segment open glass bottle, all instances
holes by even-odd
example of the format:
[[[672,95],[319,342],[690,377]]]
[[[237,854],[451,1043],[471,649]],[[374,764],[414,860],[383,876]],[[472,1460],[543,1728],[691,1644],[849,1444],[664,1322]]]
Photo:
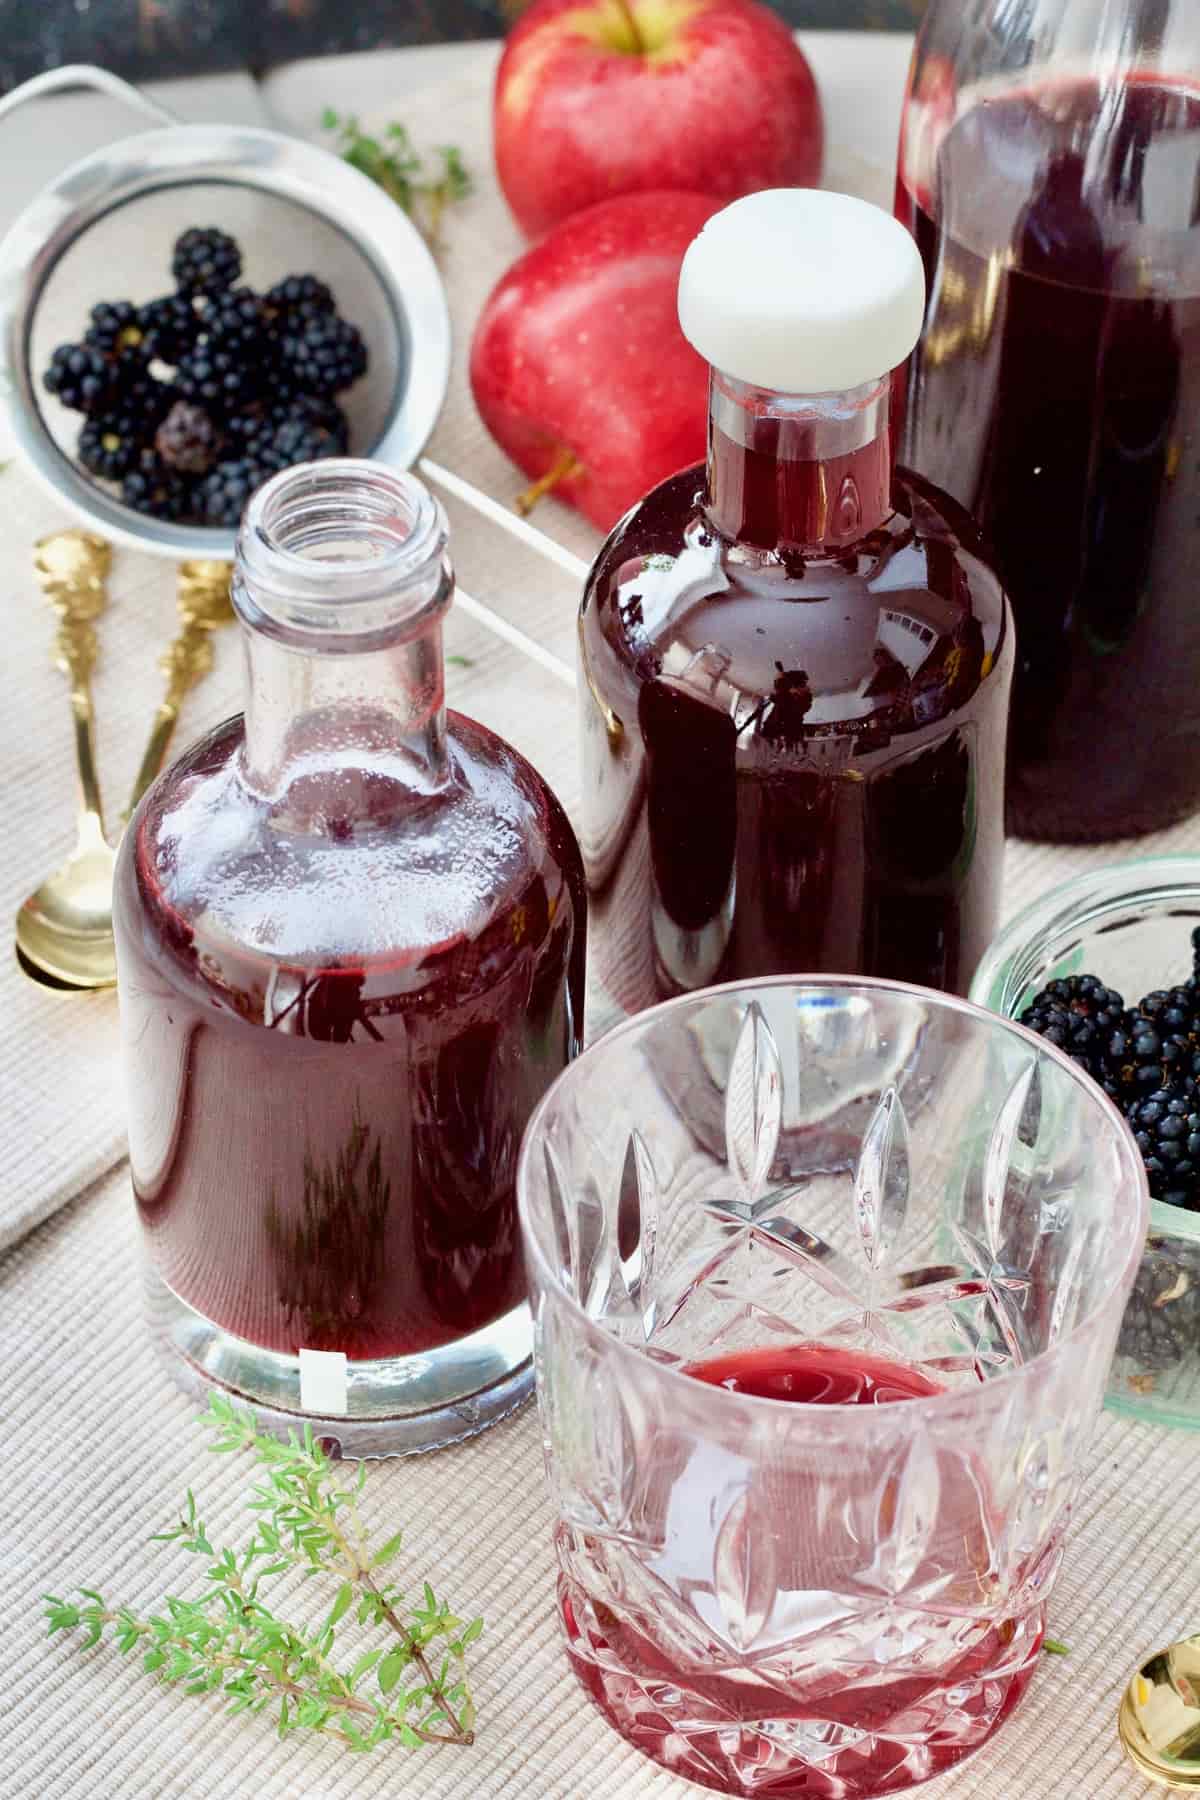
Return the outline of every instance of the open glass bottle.
[[[145,1237],[151,1320],[187,1384],[221,1383],[282,1423],[303,1412],[350,1455],[421,1449],[472,1433],[513,1407],[530,1387],[530,1325],[514,1205],[515,1157],[528,1114],[580,1043],[586,910],[579,852],[564,812],[543,779],[505,742],[444,706],[441,621],[454,593],[442,510],[414,478],[350,459],[302,466],[279,475],[255,495],[243,520],[233,589],[247,657],[247,709],[202,740],[153,785],[126,833],[118,868],[115,916],[134,1187]]]

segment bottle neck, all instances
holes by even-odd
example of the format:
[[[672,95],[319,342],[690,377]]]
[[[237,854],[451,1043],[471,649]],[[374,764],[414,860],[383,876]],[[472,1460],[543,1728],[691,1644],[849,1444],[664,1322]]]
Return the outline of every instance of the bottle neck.
[[[765,550],[791,550],[813,554],[844,549],[883,524],[889,515],[894,456],[889,414],[891,378],[884,377],[846,392],[811,395],[788,394],[749,386],[713,369],[710,380],[706,510],[725,537]]]
[[[448,781],[441,621],[454,592],[443,511],[415,479],[363,461],[339,459],[289,469],[258,491],[247,509],[238,543],[232,598],[243,624],[247,677],[241,779],[291,828],[344,837],[437,794]]]

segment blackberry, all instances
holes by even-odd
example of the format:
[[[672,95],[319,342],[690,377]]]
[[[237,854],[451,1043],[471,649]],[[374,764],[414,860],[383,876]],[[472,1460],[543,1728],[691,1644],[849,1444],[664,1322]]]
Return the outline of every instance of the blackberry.
[[[67,407],[91,415],[98,415],[111,399],[116,384],[113,367],[102,353],[88,344],[65,344],[56,348],[43,375],[43,385]]]
[[[268,449],[282,415],[278,410],[269,407],[261,399],[229,415],[225,423],[225,433],[230,445],[230,460],[237,460],[244,455],[254,459]]]
[[[217,459],[221,442],[220,434],[210,415],[201,407],[186,401],[180,400],[175,402],[157,432],[154,441],[159,457],[168,468],[187,474],[205,474]]]
[[[272,346],[267,315],[259,297],[249,287],[240,287],[214,296],[205,302],[200,317],[209,348],[224,350],[248,360],[264,357]]]
[[[139,310],[138,321],[142,334],[142,350],[146,356],[173,366],[196,345],[200,331],[200,321],[191,300],[183,295],[175,293],[152,300]]]
[[[181,396],[221,415],[231,416],[256,398],[262,386],[262,373],[241,355],[202,343],[182,358],[176,368],[175,385]]]
[[[1193,1082],[1187,1079],[1159,1087],[1129,1108],[1127,1118],[1146,1167],[1152,1197],[1193,1210],[1200,1210],[1200,1101]]]
[[[271,440],[271,448],[282,460],[282,466],[325,459],[343,454],[344,447],[327,427],[317,422],[309,422],[294,417],[285,420],[277,428]]]
[[[170,407],[175,395],[170,385],[155,378],[144,355],[137,349],[125,349],[118,352],[110,361],[114,393],[117,403],[112,410],[118,410],[123,414],[143,421],[148,435]]]
[[[191,228],[183,233],[175,244],[171,271],[181,293],[211,295],[232,287],[241,272],[241,255],[236,242],[217,228]]]
[[[153,449],[143,447],[133,468],[124,476],[120,496],[125,504],[145,515],[172,522],[184,519],[194,510],[194,484],[185,476],[167,467]]]
[[[1062,1049],[1095,1076],[1102,1072],[1105,1040],[1092,1021],[1052,1002],[1033,1005],[1020,1015],[1019,1023],[1036,1032],[1048,1042]]]
[[[141,421],[122,414],[112,414],[86,420],[80,433],[77,449],[78,460],[89,472],[104,480],[116,481],[126,474],[138,459],[143,445]]]
[[[1096,976],[1082,975],[1053,981],[1040,991],[1021,1015],[1019,1022],[1063,1049],[1097,1079],[1104,1079],[1108,1073],[1106,1056],[1114,1033],[1126,1019],[1124,1000],[1120,994],[1108,988]]]
[[[297,328],[285,330],[281,345],[284,368],[296,389],[305,394],[330,396],[352,385],[366,371],[368,358],[365,343],[356,327],[336,315],[323,314],[306,320]]]
[[[349,445],[349,423],[341,407],[333,400],[314,395],[300,394],[277,409],[279,424],[299,422],[328,433],[337,444],[339,454],[345,454]]]
[[[264,298],[267,308],[282,320],[295,326],[311,318],[336,312],[334,297],[329,287],[312,274],[288,276],[269,290]]]
[[[1186,1039],[1194,1046],[1200,1046],[1200,996],[1195,989],[1184,986],[1177,986],[1165,992],[1161,1009],[1157,1016],[1164,1029]],[[1144,1001],[1139,1010],[1146,1011]]]
[[[1109,1038],[1105,1053],[1106,1069],[1114,1084],[1114,1093],[1125,1102],[1135,1102],[1176,1078],[1200,1076],[1200,1053],[1191,1037],[1166,1028],[1171,1007],[1159,1007],[1157,1017],[1144,1013],[1139,1006]]]
[[[84,337],[84,343],[108,357],[122,350],[141,347],[143,338],[139,309],[129,301],[103,302],[92,307],[90,315],[91,323]]]
[[[266,460],[244,456],[237,459],[220,462],[204,479],[197,490],[197,507],[207,524],[235,527],[239,525],[244,508],[251,495],[276,469]]]
[[[1115,1027],[1125,1015],[1125,1002],[1121,995],[1108,987],[1096,976],[1082,975],[1053,980],[1035,996],[1027,1011],[1049,1006],[1059,1007],[1070,1011],[1073,1015],[1094,1021],[1101,1031]]]

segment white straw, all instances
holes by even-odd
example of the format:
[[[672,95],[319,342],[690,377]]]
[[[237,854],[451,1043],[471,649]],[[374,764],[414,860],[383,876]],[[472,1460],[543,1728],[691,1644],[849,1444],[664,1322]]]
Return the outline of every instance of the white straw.
[[[422,457],[419,462],[419,470],[432,481],[556,565],[581,586],[589,573],[589,566],[585,561],[462,478],[445,469],[427,457]]]
[[[576,681],[573,669],[541,644],[485,605],[476,600],[458,586],[455,591],[455,604],[497,636],[506,641],[545,669],[566,685],[574,689]]]

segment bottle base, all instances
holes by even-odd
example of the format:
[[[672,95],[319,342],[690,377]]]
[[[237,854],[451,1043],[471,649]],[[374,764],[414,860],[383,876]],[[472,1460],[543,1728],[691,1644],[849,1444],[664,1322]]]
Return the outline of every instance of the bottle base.
[[[253,1409],[260,1428],[282,1437],[309,1424],[332,1454],[357,1460],[409,1455],[445,1447],[476,1435],[521,1407],[533,1391],[531,1309],[526,1301],[479,1331],[423,1353],[326,1365],[323,1372],[345,1390],[330,1403],[319,1387],[315,1399],[307,1393],[299,1356],[271,1351],[225,1330],[183,1301],[151,1266],[145,1276],[146,1311],[154,1340],[179,1387],[201,1401],[214,1389]]]

